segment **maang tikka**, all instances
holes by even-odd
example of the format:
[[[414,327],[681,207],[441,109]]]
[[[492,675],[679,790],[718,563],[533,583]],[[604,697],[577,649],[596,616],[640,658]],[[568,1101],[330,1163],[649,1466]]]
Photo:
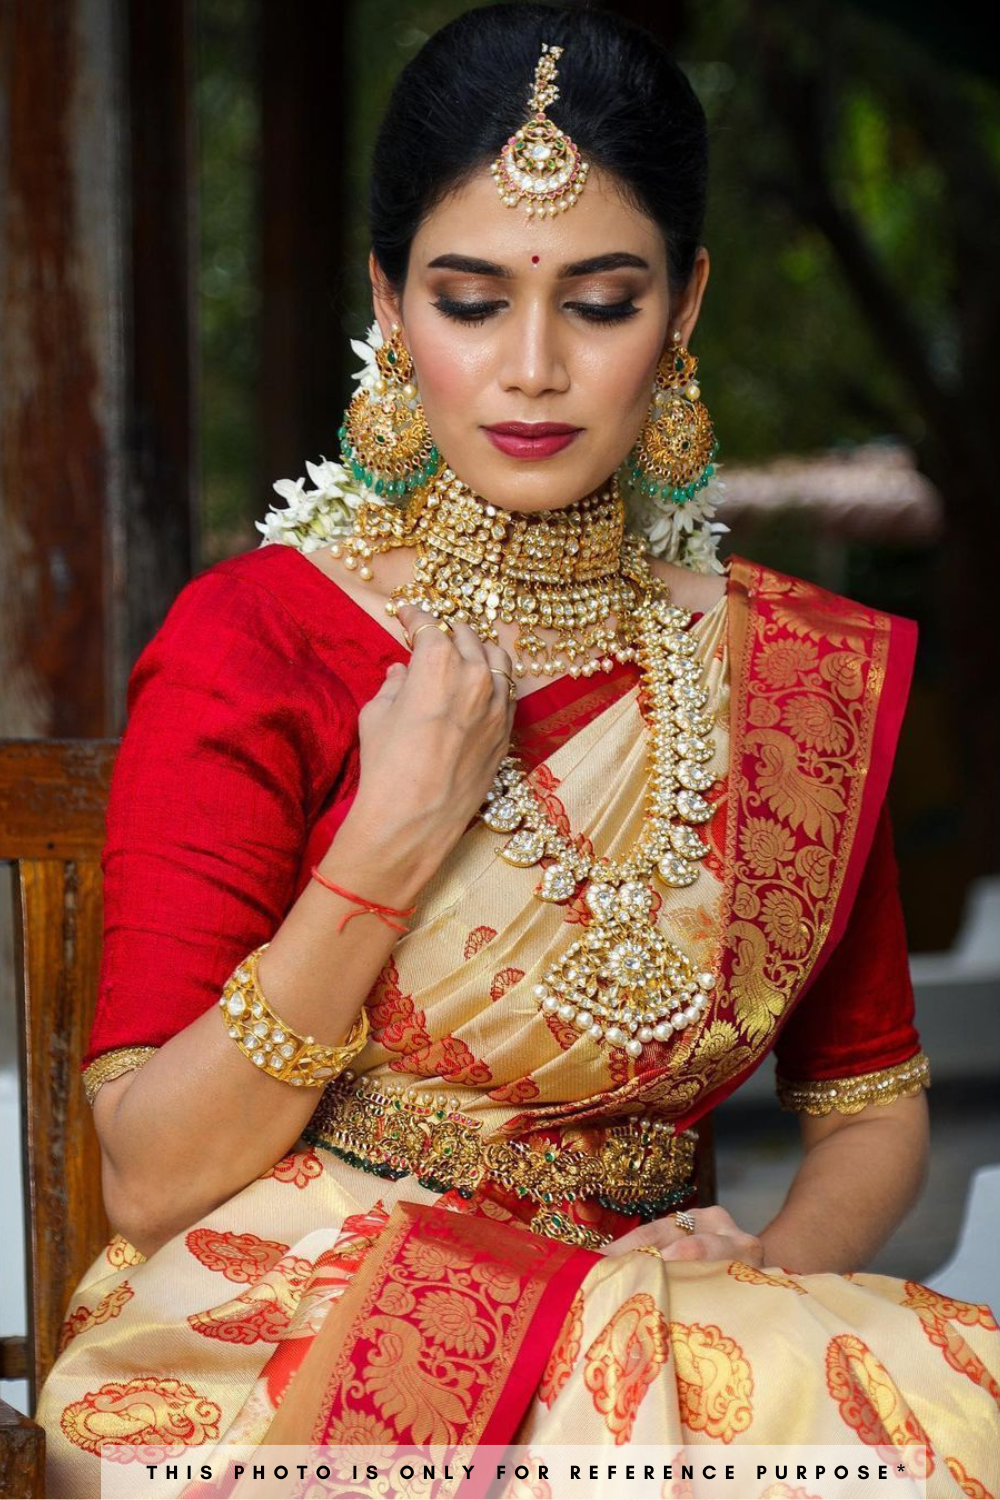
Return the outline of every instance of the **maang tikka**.
[[[658,365],[651,407],[639,438],[627,461],[629,479],[634,487],[658,502],[682,506],[706,485],[714,472],[713,460],[719,448],[708,411],[700,399],[700,387],[696,379],[698,360],[683,344],[680,331],[676,330]]]
[[[441,465],[441,455],[432,440],[415,381],[413,362],[398,324],[392,324],[389,339],[376,349],[377,375],[370,390],[362,386],[353,396],[338,434],[344,459],[353,476],[378,496],[404,496],[433,477]]]
[[[580,195],[590,169],[575,142],[555,125],[545,111],[559,96],[556,65],[563,52],[563,47],[544,45],[536,70],[529,100],[530,115],[510,138],[490,167],[504,204],[514,206],[523,201],[527,215],[552,216],[572,206]]]

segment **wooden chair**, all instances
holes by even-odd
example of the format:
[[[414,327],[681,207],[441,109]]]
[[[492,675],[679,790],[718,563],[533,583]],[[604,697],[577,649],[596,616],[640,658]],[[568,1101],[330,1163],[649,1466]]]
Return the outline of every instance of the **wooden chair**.
[[[102,1204],[99,1144],[79,1077],[95,1005],[102,938],[102,883],[100,866],[106,802],[118,740],[0,740],[0,860],[14,862],[19,1072],[22,1092],[22,1169],[24,1182],[28,1336],[0,1339],[0,1379],[27,1379],[32,1413],[42,1384],[57,1354],[60,1332],[71,1294],[112,1233]],[[0,1401],[0,1499],[44,1495],[44,1432],[32,1419]],[[697,1166],[699,1203],[715,1203],[715,1161],[710,1117],[700,1123]]]
[[[32,1413],[41,1384],[56,1356],[60,1331],[72,1291],[111,1234],[102,1203],[99,1143],[78,1076],[95,1005],[102,932],[101,854],[108,789],[117,740],[0,740],[0,860],[14,861],[15,955],[19,1071],[22,1095],[22,1167],[24,1187],[28,1336],[0,1340],[0,1379],[27,1379]],[[44,1432],[31,1419],[0,1402],[0,1496],[44,1496]],[[18,1170],[9,1157],[5,1170]]]

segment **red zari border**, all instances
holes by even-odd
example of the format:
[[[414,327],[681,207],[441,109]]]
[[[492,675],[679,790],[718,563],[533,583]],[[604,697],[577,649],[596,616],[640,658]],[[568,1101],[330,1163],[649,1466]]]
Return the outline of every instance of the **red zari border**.
[[[263,1441],[267,1444],[338,1444],[343,1442],[472,1448],[508,1440],[527,1407],[579,1286],[600,1255],[482,1216],[404,1201],[396,1204],[381,1235],[315,1337]],[[455,1462],[469,1461],[464,1451]]]
[[[885,797],[912,676],[917,634],[914,623],[833,594],[817,586],[734,556],[730,565],[730,645],[732,669],[731,760],[726,848],[726,915],[717,968],[722,977],[720,1004],[714,1015],[731,1029],[714,1035],[733,1043],[728,1064],[704,1069],[704,1087],[677,1123],[679,1130],[693,1123],[735,1090],[769,1050],[795,1007],[818,976],[843,933],[853,905]],[[690,1039],[708,1058],[719,1049],[710,1044],[711,1013],[701,1034]]]

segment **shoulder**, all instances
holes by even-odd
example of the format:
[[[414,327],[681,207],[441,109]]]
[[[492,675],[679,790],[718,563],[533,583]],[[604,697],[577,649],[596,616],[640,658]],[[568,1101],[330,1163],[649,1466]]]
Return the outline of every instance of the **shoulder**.
[[[237,651],[239,641],[246,641],[259,654],[276,651],[286,656],[300,656],[311,651],[308,611],[302,609],[298,586],[308,581],[302,576],[303,560],[294,556],[294,548],[274,544],[242,552],[221,560],[197,572],[177,593],[160,627],[147,648],[168,645],[186,655],[207,653],[214,658]]]
[[[301,598],[300,589],[308,589],[312,569],[287,546],[269,545],[224,558],[195,574],[176,595],[160,627],[141,652],[130,675],[129,699],[152,679],[219,693],[228,689],[245,701],[248,696],[267,701],[302,701],[315,693],[324,698],[342,691],[326,655],[319,652],[310,624],[310,600]]]
[[[700,573],[664,560],[650,557],[648,560],[651,572],[669,586],[672,601],[684,609],[705,613],[716,605],[726,593],[727,583],[725,575]]]
[[[296,549],[278,544],[271,544],[238,553],[209,565],[193,575],[177,594],[169,612],[198,612],[228,597],[239,598],[242,608],[261,614],[273,613],[288,614],[294,601],[294,562],[290,561]]]

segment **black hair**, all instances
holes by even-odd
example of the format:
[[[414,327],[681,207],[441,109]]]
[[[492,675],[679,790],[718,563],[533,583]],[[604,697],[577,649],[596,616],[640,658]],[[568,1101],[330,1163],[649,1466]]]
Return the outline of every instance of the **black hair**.
[[[522,124],[542,44],[564,46],[557,81],[560,95],[549,111],[555,124],[575,140],[590,163],[615,175],[626,197],[660,226],[666,240],[670,289],[678,295],[689,282],[704,222],[708,153],[706,116],[690,82],[660,42],[641,28],[607,11],[526,3],[492,5],[469,10],[433,34],[398,77],[376,139],[370,180],[369,225],[374,255],[391,286],[401,290],[406,278],[412,240],[422,220],[444,196],[494,159],[507,138]]]

